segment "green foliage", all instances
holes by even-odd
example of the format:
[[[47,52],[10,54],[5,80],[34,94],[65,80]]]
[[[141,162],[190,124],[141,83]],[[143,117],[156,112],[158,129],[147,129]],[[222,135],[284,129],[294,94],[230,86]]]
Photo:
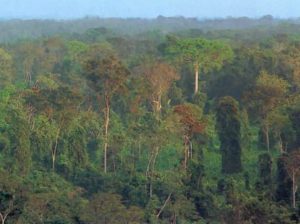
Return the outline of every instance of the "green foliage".
[[[0,48],[0,84],[2,88],[10,84],[13,80],[13,59],[11,55],[5,50],[2,48]]]
[[[291,193],[292,185],[292,181],[288,174],[287,167],[286,168],[285,158],[288,156],[284,154],[282,156],[278,158],[277,163],[277,181],[276,192],[275,196],[277,201],[286,203],[290,204],[291,200],[291,196],[292,192]]]
[[[220,148],[222,155],[222,172],[226,174],[235,173],[242,171],[241,156],[241,124],[239,111],[239,107],[237,101],[230,97],[225,97],[220,99],[218,104],[216,116],[217,116],[217,129],[219,137],[221,144]]]
[[[260,190],[264,190],[267,191],[272,189],[272,159],[270,154],[266,153],[259,155],[258,161],[259,169],[259,175],[258,184],[257,188]],[[260,188],[262,189],[259,189]]]
[[[99,193],[94,195],[92,200],[88,203],[86,207],[81,213],[82,220],[88,223],[113,223],[111,224],[118,223],[140,223],[143,218],[143,212],[139,209],[135,207],[132,207],[126,210],[125,206],[121,203],[121,198],[119,195],[107,193]]]
[[[211,69],[220,69],[224,60],[229,60],[233,58],[233,53],[230,46],[220,41],[214,41],[201,38],[195,38],[193,39],[186,39],[178,40],[172,45],[168,49],[168,53],[175,56],[179,55],[182,61],[186,61],[193,64],[193,65],[197,64],[204,72],[207,72]]]
[[[5,223],[75,223],[79,224],[98,223],[213,223],[251,224],[270,223],[296,224],[299,219],[299,194],[296,187],[299,177],[299,165],[296,153],[300,144],[299,81],[299,26],[274,25],[279,21],[266,17],[262,21],[274,20],[272,28],[254,28],[250,30],[198,30],[199,21],[191,19],[160,17],[152,21],[110,19],[101,21],[119,28],[117,32],[103,27],[93,28],[100,21],[92,18],[83,21],[81,31],[92,28],[85,32],[45,37],[34,40],[25,40],[1,46],[0,51],[0,218],[6,217]],[[193,93],[191,71],[195,74],[195,85],[199,80],[202,90]],[[72,31],[71,21],[66,21],[60,26],[66,28],[62,32]],[[236,20],[232,18],[224,21],[244,23],[246,19]],[[296,209],[291,208],[291,195],[295,198]],[[45,26],[45,30],[53,31],[53,26]],[[0,41],[7,31],[0,33]],[[205,73],[199,79],[198,72]],[[202,24],[220,23],[211,21]],[[182,25],[186,31],[178,30]],[[269,148],[268,153],[260,151]]]

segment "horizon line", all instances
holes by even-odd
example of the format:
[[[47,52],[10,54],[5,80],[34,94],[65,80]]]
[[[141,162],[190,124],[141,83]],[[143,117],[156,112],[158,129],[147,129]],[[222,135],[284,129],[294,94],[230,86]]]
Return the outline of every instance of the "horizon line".
[[[75,17],[57,17],[48,15],[42,16],[25,16],[0,17],[0,20],[7,20],[5,21],[14,20],[21,20],[25,21],[32,20],[45,20],[64,21],[68,21],[86,19],[122,19],[126,20],[130,19],[134,19],[153,20],[161,18],[172,19],[178,18],[191,19],[196,19],[200,21],[211,20],[219,20],[234,19],[238,19],[245,18],[255,20],[261,19],[269,17],[270,19],[279,20],[296,20],[300,19],[300,17],[286,17],[274,16],[270,14],[265,14],[267,15],[257,16],[232,16],[208,17],[198,17],[190,16],[178,15],[166,16],[162,15],[158,15],[155,17],[134,17],[108,16],[92,15],[88,15]]]

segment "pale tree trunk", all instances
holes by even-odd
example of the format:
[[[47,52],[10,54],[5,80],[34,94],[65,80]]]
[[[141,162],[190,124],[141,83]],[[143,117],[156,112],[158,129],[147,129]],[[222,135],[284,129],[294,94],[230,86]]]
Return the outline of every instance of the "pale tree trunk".
[[[283,144],[282,137],[281,139],[281,134],[279,133],[278,137],[279,135],[279,142],[280,152],[282,155],[285,151]]]
[[[155,165],[156,161],[159,151],[159,147],[157,146],[156,146],[153,152],[152,152],[148,162],[146,173],[146,176],[149,181],[149,197],[151,198],[153,194],[152,177],[154,173],[155,169]]]
[[[10,201],[8,209],[2,213],[3,212],[0,212],[0,216],[1,224],[5,224],[5,222],[8,216],[14,209],[14,204],[13,206],[14,202],[12,201]]]
[[[190,142],[188,137],[186,136],[184,136],[184,167],[185,171],[187,169],[187,165],[188,161],[191,156]]]
[[[195,78],[194,83],[195,81],[194,86],[195,84],[194,91],[195,96],[198,92],[199,90],[199,65],[197,64],[194,65]]]
[[[161,94],[156,95],[158,96],[153,96],[152,105],[155,116],[158,121],[160,118],[161,110],[162,106],[161,99],[161,97],[162,99]]]
[[[108,141],[108,133],[110,117],[110,105],[109,98],[106,93],[105,98],[105,119],[104,124],[105,122],[104,129],[104,173],[107,173],[107,157]]]
[[[158,99],[158,104],[157,107],[158,105],[157,111],[157,115],[159,119],[160,117],[162,105],[161,100],[161,94],[159,94]]]
[[[0,214],[1,223],[4,224],[5,224],[6,219],[8,214],[4,215],[3,216],[1,212]]]
[[[56,157],[57,153],[58,143],[60,132],[60,128],[59,128],[56,135],[54,147],[52,147],[52,169],[54,173],[55,171],[55,165]]]
[[[266,142],[265,142],[267,147],[267,151],[270,151],[270,144],[269,133],[269,129],[268,125],[264,125],[263,130],[265,137]]]
[[[189,149],[190,153],[189,153],[191,160],[193,157],[193,145],[192,141],[189,141]]]
[[[167,198],[163,205],[159,211],[157,215],[157,218],[159,218],[164,209],[169,201],[171,197],[172,193],[170,193]]]
[[[146,173],[146,177],[149,182],[149,196],[151,199],[152,195],[152,182],[151,178],[150,169],[153,157],[153,154],[151,153],[148,163]],[[146,184],[146,191],[148,191],[147,186]]]
[[[152,162],[151,174],[150,179],[150,197],[152,197],[153,191],[152,178],[155,171],[155,167],[156,161],[159,151],[159,147],[157,145],[155,148],[154,156]]]

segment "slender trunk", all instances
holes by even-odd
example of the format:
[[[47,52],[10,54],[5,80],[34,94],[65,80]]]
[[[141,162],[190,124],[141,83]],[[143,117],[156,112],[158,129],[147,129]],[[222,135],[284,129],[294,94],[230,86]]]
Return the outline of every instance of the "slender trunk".
[[[55,163],[56,157],[54,153],[52,153],[52,171],[55,172]]]
[[[30,87],[32,82],[31,73],[28,71],[26,71],[25,78],[25,83],[26,81],[29,85]]]
[[[268,125],[264,125],[263,128],[263,132],[265,136],[265,141],[267,149],[267,151],[270,151],[270,144],[269,133],[269,129]]]
[[[108,141],[108,132],[110,117],[110,102],[109,98],[107,94],[105,94],[105,118],[104,135],[104,173],[107,173],[107,157]]]
[[[54,148],[52,148],[52,169],[54,173],[55,171],[55,164],[57,152],[58,145],[58,141],[60,133],[60,128],[57,132],[55,141]]]
[[[5,221],[3,216],[1,212],[0,214],[1,222],[3,224],[5,224]]]
[[[160,118],[161,110],[162,106],[161,101],[161,94],[159,94],[158,99],[158,108],[157,112],[158,116],[157,114],[159,120]]]
[[[152,178],[155,171],[155,165],[159,150],[159,147],[155,147],[155,150],[152,162],[150,175],[150,179],[149,194],[151,198],[153,194],[153,191]]]
[[[149,196],[151,199],[153,192],[152,194],[153,190],[152,183],[152,178],[155,170],[155,166],[156,160],[159,152],[159,148],[160,147],[156,146],[154,151],[152,152],[148,162],[146,173],[146,176],[149,182]]]
[[[283,154],[284,152],[284,148],[282,138],[281,139],[281,135],[279,132],[279,143],[280,147],[279,145],[280,149],[280,153]]]
[[[159,95],[153,96],[152,105],[153,111],[157,120],[161,119],[160,118],[161,110],[162,106],[161,101],[161,94],[157,94]]]
[[[150,169],[153,157],[153,154],[151,153],[148,163],[146,171],[146,177],[148,177],[150,173]]]
[[[148,183],[146,185],[146,192],[148,192],[148,190],[149,190],[149,196],[151,199],[152,195],[152,181],[150,171],[151,164],[153,159],[153,153],[151,153],[148,163],[146,171],[146,177],[148,181]],[[149,187],[149,189],[148,189],[148,185]]]
[[[189,143],[190,156],[191,160],[193,157],[193,145],[192,141],[189,141],[190,145]]]
[[[199,65],[197,64],[194,65],[195,78],[194,83],[195,81],[194,86],[195,84],[194,91],[195,96],[198,92],[199,90]]]
[[[188,155],[187,157],[188,151],[186,144],[184,147],[184,168],[186,171],[187,167],[187,163],[188,157],[187,159]]]
[[[172,193],[170,193],[167,198],[165,202],[164,203],[164,204],[160,210],[157,215],[157,218],[159,218],[164,209],[169,201],[171,197]]]
[[[0,213],[0,215],[1,223],[4,224],[5,224],[5,222],[8,216],[12,211],[11,207],[7,212],[3,213],[4,214]]]
[[[187,167],[188,160],[190,156],[190,149],[189,140],[187,136],[184,136],[184,168],[186,171]]]

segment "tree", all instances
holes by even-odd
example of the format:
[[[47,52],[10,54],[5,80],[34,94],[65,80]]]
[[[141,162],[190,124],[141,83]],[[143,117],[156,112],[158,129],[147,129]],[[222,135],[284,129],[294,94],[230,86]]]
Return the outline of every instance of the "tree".
[[[109,141],[109,128],[110,118],[111,102],[112,98],[116,93],[120,93],[120,91],[124,90],[127,79],[129,75],[129,72],[123,64],[119,61],[117,57],[113,55],[109,55],[101,58],[93,57],[86,60],[85,67],[85,74],[89,84],[95,91],[98,95],[98,98],[101,99],[101,94],[105,105],[104,114],[104,172],[107,173],[107,153]]]
[[[299,40],[292,43],[281,43],[279,41],[276,45],[281,47],[277,47],[276,52],[280,57],[281,61],[281,65],[284,69],[288,71],[287,75],[293,87],[299,92],[300,84],[300,65],[299,61],[300,57],[300,47]]]
[[[42,145],[44,150],[51,152],[51,156],[52,170],[55,171],[56,162],[59,149],[59,145],[64,132],[67,128],[78,112],[77,109],[81,99],[80,95],[76,90],[72,89],[68,86],[63,85],[54,74],[46,76],[38,76],[35,87],[24,93],[29,113],[29,119],[33,133],[34,144],[38,144]]]
[[[196,95],[199,91],[199,87],[198,83],[199,79],[199,71],[207,72],[213,69],[220,69],[225,61],[231,60],[233,57],[233,53],[231,49],[228,45],[221,41],[209,40],[201,38],[194,38],[190,39],[184,39],[172,41],[171,45],[169,46],[167,50],[169,54],[174,57],[179,57],[181,61],[183,61],[192,64],[194,71],[194,94]]]
[[[22,211],[24,197],[23,198],[21,180],[16,176],[11,174],[11,173],[4,171],[0,171],[1,184],[0,187],[0,222],[3,224],[7,223],[8,219],[10,221],[14,219],[15,217],[19,216],[21,209]]]
[[[217,130],[221,144],[220,148],[222,156],[222,172],[226,174],[236,173],[242,171],[241,156],[242,149],[241,146],[241,132],[240,134],[241,125],[238,102],[231,97],[224,97],[219,100],[216,113],[217,118],[216,125]]]
[[[40,60],[43,56],[44,52],[44,49],[38,43],[34,42],[26,42],[19,46],[18,47],[15,51],[15,58],[17,70],[18,74],[22,75],[21,80],[25,82],[30,86],[32,86],[36,80],[36,76],[41,72],[40,64]]]
[[[149,61],[151,62],[146,62],[142,65],[137,68],[137,71],[143,75],[146,81],[146,83],[149,87],[148,90],[150,93],[150,99],[149,99],[157,119],[159,119],[162,106],[162,97],[167,93],[174,81],[178,80],[179,78],[174,68],[167,64],[161,61],[153,61],[155,62]]]
[[[192,139],[195,135],[200,134],[204,132],[205,125],[203,120],[202,119],[202,110],[198,107],[196,105],[190,104],[181,104],[183,105],[178,105],[174,107],[174,112],[179,116],[179,120],[181,124],[184,146],[184,161],[183,165],[186,170],[188,163],[188,159],[192,158],[193,152]]]
[[[143,212],[139,208],[135,207],[130,207],[128,210],[121,202],[121,196],[116,194],[108,193],[100,193],[93,195],[93,197],[82,212],[82,218],[85,222],[93,224],[101,223],[106,224],[110,224],[143,223]]]
[[[286,157],[284,157],[284,160],[287,171],[290,178],[292,182],[292,187],[291,191],[292,195],[292,206],[295,210],[296,206],[296,195],[298,188],[298,184],[297,186],[299,176],[300,174],[300,151],[298,150],[296,150],[292,152]]]
[[[23,104],[22,100],[17,93],[21,90],[15,87],[17,86],[11,86],[9,85],[0,91],[0,132],[1,142],[2,156],[4,156],[3,164],[6,168],[12,172],[17,170],[21,172],[18,174],[26,175],[30,169],[32,160],[31,156],[30,143],[29,139],[30,133],[27,111]]]
[[[256,119],[261,125],[262,130],[265,136],[267,149],[269,152],[270,148],[270,136],[269,138],[270,126],[273,124],[270,122],[274,121],[274,123],[279,120],[274,119],[269,115],[274,115],[273,111],[279,108],[277,107],[284,107],[286,100],[286,95],[288,92],[288,82],[281,78],[276,75],[269,75],[266,71],[262,71],[257,78],[255,86],[253,91],[249,92],[245,95],[245,98],[248,109],[252,115],[254,115]]]

